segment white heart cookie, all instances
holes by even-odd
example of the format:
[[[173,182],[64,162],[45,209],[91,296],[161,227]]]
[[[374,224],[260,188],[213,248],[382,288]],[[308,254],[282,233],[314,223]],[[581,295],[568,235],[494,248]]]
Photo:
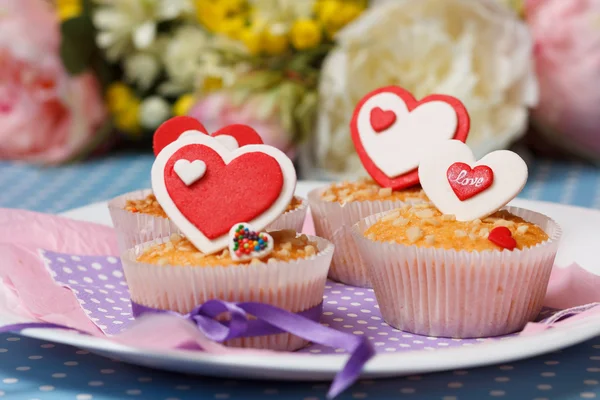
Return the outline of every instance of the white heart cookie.
[[[470,148],[465,144],[456,140],[451,140],[432,147],[426,156],[420,161],[419,170],[419,179],[425,193],[432,203],[444,214],[453,214],[458,221],[469,221],[486,217],[500,209],[517,196],[526,184],[528,173],[527,165],[522,158],[513,152],[505,150],[496,151],[488,154],[480,160],[476,160]],[[493,172],[493,181],[491,186],[474,196],[463,201],[459,199],[451,187],[447,174],[450,166],[456,163],[466,163],[472,168],[479,166],[488,166]]]
[[[175,172],[184,183],[189,186],[198,180],[203,177],[206,171],[206,164],[201,160],[194,160],[193,162],[183,159],[179,159],[181,160],[176,161],[173,168]]]
[[[214,137],[217,140],[228,149],[232,151],[240,147],[238,142],[233,136],[227,135],[221,135]],[[179,139],[185,138],[203,136],[207,135],[199,131],[191,130],[183,133],[179,136]]]
[[[386,175],[390,178],[394,178],[418,167],[420,160],[428,150],[431,143],[453,139],[456,132],[458,121],[455,109],[448,103],[441,101],[433,101],[424,103],[409,111],[405,101],[395,93],[387,92],[382,92],[371,97],[363,104],[358,113],[357,126],[359,136],[365,151],[374,164]],[[395,121],[387,128],[377,132],[371,124],[371,112],[377,108],[386,111],[391,111],[395,113]]]

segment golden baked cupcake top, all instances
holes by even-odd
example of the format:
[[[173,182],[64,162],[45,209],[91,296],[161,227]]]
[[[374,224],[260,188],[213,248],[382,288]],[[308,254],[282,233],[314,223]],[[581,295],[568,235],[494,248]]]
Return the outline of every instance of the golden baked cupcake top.
[[[420,186],[416,186],[399,191],[394,191],[390,188],[383,188],[377,184],[374,180],[368,178],[364,178],[354,182],[345,181],[340,183],[333,184],[324,191],[321,196],[322,200],[329,202],[337,202],[342,204],[354,201],[374,201],[379,200],[396,201],[419,202],[428,200]]]
[[[135,200],[128,200],[125,206],[125,210],[135,213],[140,213],[150,215],[150,216],[167,218],[167,216],[163,209],[158,202],[154,194],[150,194],[143,199]],[[285,212],[293,211],[299,208],[302,204],[302,200],[294,196],[288,206]]]
[[[168,241],[150,247],[136,258],[138,262],[159,265],[196,266],[198,267],[240,265],[263,263],[271,261],[292,261],[298,259],[302,259],[316,255],[318,251],[317,244],[304,235],[291,230],[269,232],[274,241],[274,247],[272,252],[264,258],[245,261],[233,261],[228,248],[214,254],[205,254],[198,250],[184,237],[178,234],[173,234]]]
[[[415,245],[421,247],[429,247],[470,251],[501,250],[503,249],[488,239],[490,232],[496,227],[507,227],[516,242],[516,248],[521,249],[534,246],[547,240],[548,236],[541,228],[534,224],[527,222],[505,210],[498,211],[486,218],[463,222],[457,221],[453,215],[444,215],[428,202],[411,206],[407,205],[388,213],[382,217],[364,232],[364,236],[371,240],[383,242],[393,242],[405,245]]]

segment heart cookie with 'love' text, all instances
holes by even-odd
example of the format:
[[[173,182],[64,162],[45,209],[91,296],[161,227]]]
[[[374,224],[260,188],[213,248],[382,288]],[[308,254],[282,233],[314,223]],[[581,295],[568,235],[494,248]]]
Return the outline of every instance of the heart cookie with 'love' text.
[[[257,230],[263,229],[285,211],[293,196],[296,183],[296,173],[291,160],[281,151],[273,147],[265,145],[247,145],[231,150],[216,138],[204,134],[182,137],[166,146],[158,155],[152,167],[152,188],[157,200],[169,218],[198,249],[207,254],[213,253],[228,247],[228,233],[233,226],[241,221],[247,221]]]
[[[426,156],[421,160],[418,172],[422,188],[429,199],[443,214],[453,214],[458,221],[469,221],[486,217],[497,211],[507,204],[520,193],[526,183],[528,175],[527,165],[521,157],[513,152],[505,150],[496,151],[488,154],[477,162],[470,148],[465,144],[456,140],[450,140],[432,147]]]
[[[162,149],[174,141],[184,137],[188,137],[196,135],[209,135],[208,132],[201,122],[192,117],[186,116],[178,116],[165,121],[155,132],[153,138],[153,149],[155,156],[159,154]],[[253,144],[263,144],[261,137],[252,127],[241,124],[233,124],[222,128],[210,135],[214,137],[230,150],[234,150],[242,146]]]
[[[407,91],[399,87],[391,86],[378,89],[365,96],[356,106],[351,123],[351,134],[354,145],[364,167],[374,180],[381,186],[398,190],[418,184],[419,178],[417,170],[420,160],[428,151],[431,146],[443,141],[454,139],[465,142],[469,131],[470,120],[464,105],[456,98],[445,95],[430,95],[418,101]]]

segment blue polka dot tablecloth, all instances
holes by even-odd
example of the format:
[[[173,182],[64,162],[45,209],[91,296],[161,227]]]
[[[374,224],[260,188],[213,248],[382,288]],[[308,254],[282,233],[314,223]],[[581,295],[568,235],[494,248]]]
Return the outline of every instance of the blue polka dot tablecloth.
[[[103,400],[126,399],[168,400],[227,399],[248,400],[265,399],[304,400],[324,400],[329,383],[233,380],[177,374],[133,366],[89,353],[73,347],[46,342],[4,333],[0,338],[0,399],[23,400]],[[339,396],[339,400],[368,399],[480,400],[485,399],[551,400],[600,399],[600,337],[567,349],[511,364],[383,380],[363,380]],[[153,159],[151,155],[120,155],[78,165],[45,169],[20,164],[0,163],[0,207],[11,207],[56,213],[113,197],[125,192],[150,186],[148,173]],[[530,179],[521,197],[600,209],[600,170],[583,164],[533,160],[530,166]]]

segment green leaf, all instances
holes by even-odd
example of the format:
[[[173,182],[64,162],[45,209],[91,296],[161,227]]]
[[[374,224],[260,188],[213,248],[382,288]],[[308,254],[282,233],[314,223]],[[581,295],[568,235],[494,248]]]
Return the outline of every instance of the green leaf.
[[[276,71],[265,71],[256,71],[248,74],[240,78],[234,83],[233,88],[242,88],[247,89],[252,91],[261,90],[265,90],[270,88],[280,83],[282,79],[281,73]]]
[[[61,24],[61,34],[62,38],[60,48],[60,52],[63,63],[68,72],[73,75],[77,75],[85,71],[88,67],[95,49],[93,26],[89,17],[84,15],[70,19]]]
[[[305,94],[296,109],[295,113],[295,117],[298,124],[298,135],[294,138],[296,142],[301,142],[309,138],[314,128],[317,116],[318,98],[317,92],[312,91]]]

